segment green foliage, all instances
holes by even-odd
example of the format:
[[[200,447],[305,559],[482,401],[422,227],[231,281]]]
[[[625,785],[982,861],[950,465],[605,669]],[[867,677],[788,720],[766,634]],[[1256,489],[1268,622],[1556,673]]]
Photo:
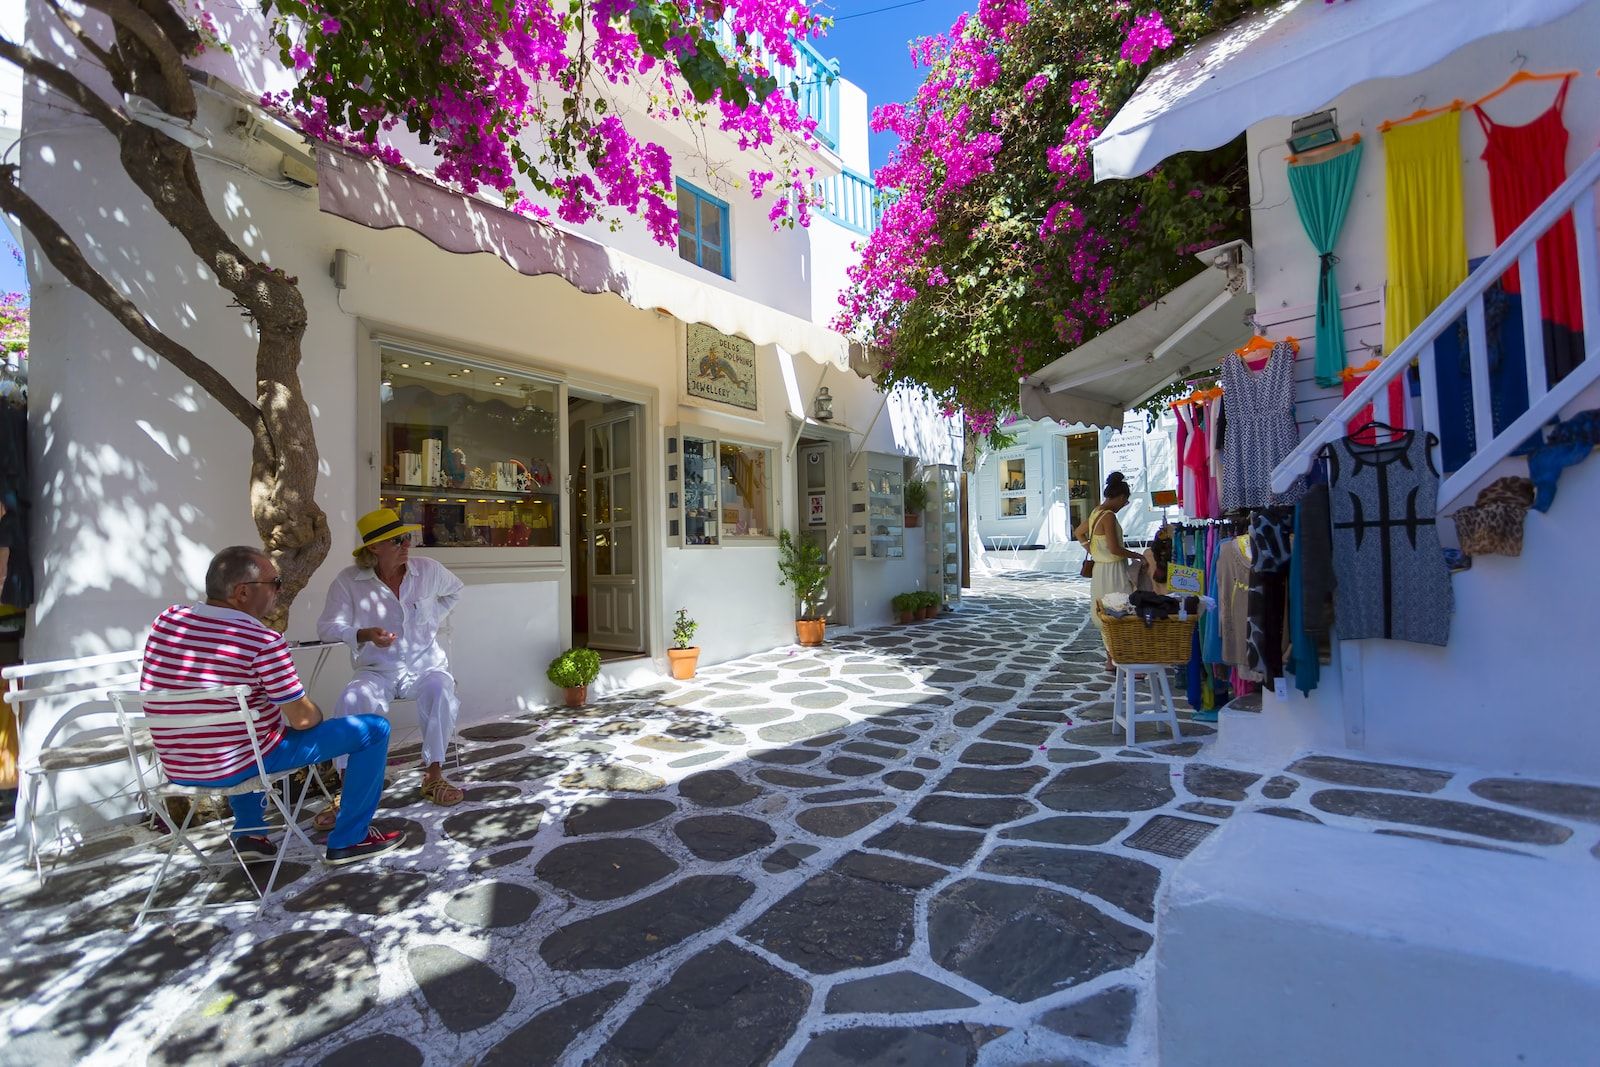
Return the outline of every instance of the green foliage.
[[[811,538],[796,538],[786,529],[779,534],[779,556],[780,584],[792,588],[799,602],[801,619],[815,619],[819,600],[826,587],[831,572],[824,549]]]
[[[920,513],[927,508],[929,497],[929,489],[926,481],[918,479],[906,483],[903,490],[904,510],[908,513]]]
[[[941,597],[936,593],[926,590],[915,592],[916,601],[916,605],[919,610],[925,610],[931,608],[938,608],[941,604]]]
[[[601,661],[597,652],[585,648],[573,648],[564,652],[552,660],[547,670],[547,678],[553,684],[563,689],[585,687],[594,681],[600,672]]]
[[[694,636],[699,626],[698,622],[688,616],[686,608],[679,608],[672,626],[672,647],[680,649],[686,649],[692,646]]]
[[[920,592],[908,592],[895,595],[891,599],[891,609],[897,614],[913,612],[917,609]]]

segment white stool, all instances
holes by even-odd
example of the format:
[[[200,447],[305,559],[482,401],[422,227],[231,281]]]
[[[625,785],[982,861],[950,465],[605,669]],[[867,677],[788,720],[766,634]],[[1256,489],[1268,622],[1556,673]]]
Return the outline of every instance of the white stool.
[[[1164,722],[1170,730],[1175,741],[1181,737],[1168,676],[1169,666],[1160,664],[1120,664],[1116,666],[1115,694],[1113,709],[1113,739],[1118,725],[1125,727],[1127,746],[1136,745],[1136,724],[1142,722]],[[1137,682],[1141,676],[1145,679],[1148,696],[1140,696]]]

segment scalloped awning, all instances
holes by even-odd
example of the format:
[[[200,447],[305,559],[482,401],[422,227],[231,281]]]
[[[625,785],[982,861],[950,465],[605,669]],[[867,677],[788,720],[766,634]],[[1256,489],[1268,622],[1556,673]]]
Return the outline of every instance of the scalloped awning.
[[[525,217],[478,198],[448,189],[431,180],[321,145],[316,153],[320,210],[373,229],[405,228],[416,232],[444,250],[458,254],[489,253],[526,276],[558,275],[586,294],[612,293],[639,309],[663,311],[687,323],[702,323],[760,345],[774,344],[789,352],[846,370],[852,368],[848,338],[819,325],[535,219]]]
[[[1202,40],[1175,59],[1155,68],[1092,144],[1095,181],[1141,175],[1177,152],[1218,148],[1263,119],[1306,115],[1328,106],[1345,89],[1375,79],[1404,76],[1427,69],[1466,44],[1490,36],[1544,25],[1581,7],[1587,0],[1369,0],[1332,4],[1319,0],[1293,0],[1255,14]]]

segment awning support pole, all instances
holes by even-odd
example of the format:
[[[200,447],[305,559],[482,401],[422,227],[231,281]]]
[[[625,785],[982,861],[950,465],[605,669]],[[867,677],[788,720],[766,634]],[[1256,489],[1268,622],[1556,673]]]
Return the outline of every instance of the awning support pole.
[[[881,393],[881,401],[879,407],[863,433],[860,445],[851,453],[848,462],[848,468],[853,468],[855,461],[864,450],[871,432],[886,406],[890,393]]]
[[[788,449],[785,457],[786,462],[794,456],[800,438],[803,434],[810,416],[810,411],[804,408],[798,413],[798,424],[793,437],[789,443]],[[831,368],[831,364],[823,364],[823,370],[813,391],[812,402],[820,391],[826,378],[827,372]]]

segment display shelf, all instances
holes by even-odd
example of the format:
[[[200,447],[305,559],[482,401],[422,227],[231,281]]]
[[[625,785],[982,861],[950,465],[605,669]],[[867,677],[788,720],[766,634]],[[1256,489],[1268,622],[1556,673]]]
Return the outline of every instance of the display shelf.
[[[386,496],[441,500],[462,503],[472,500],[482,501],[531,501],[546,494],[534,491],[504,491],[459,487],[428,487],[385,483],[380,486],[381,493]]]
[[[929,486],[929,508],[934,516],[925,528],[924,585],[926,589],[940,593],[946,605],[952,608],[958,604],[961,596],[959,575],[960,565],[959,474],[953,465],[937,465],[925,468],[923,475]]]

